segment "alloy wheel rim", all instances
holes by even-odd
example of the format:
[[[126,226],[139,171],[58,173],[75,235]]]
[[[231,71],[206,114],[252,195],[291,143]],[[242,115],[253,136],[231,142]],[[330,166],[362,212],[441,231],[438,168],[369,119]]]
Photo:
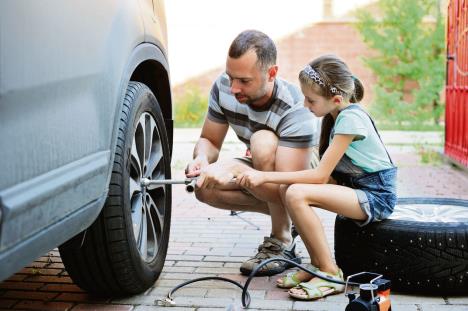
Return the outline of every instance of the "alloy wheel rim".
[[[420,222],[439,222],[443,223],[464,222],[468,222],[468,208],[460,206],[433,204],[398,204],[395,208],[389,219]]]
[[[132,226],[137,248],[142,259],[146,262],[150,262],[154,260],[157,254],[164,230],[166,190],[164,184],[149,191],[141,185],[141,178],[153,179],[165,179],[165,170],[164,159],[161,136],[155,120],[151,114],[144,112],[140,117],[136,126],[133,138],[130,156],[130,164],[129,185],[131,208]]]

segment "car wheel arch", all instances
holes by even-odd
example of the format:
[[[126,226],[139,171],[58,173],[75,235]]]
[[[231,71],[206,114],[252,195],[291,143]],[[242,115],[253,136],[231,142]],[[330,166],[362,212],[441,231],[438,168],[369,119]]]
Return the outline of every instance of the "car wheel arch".
[[[165,120],[170,120],[171,125],[166,122],[166,126],[169,137],[171,152],[172,150],[172,97],[169,74],[169,66],[166,54],[163,49],[152,43],[141,43],[135,47],[128,59],[122,78],[120,89],[121,93],[119,97],[120,102],[116,110],[116,117],[114,125],[119,118],[118,115],[121,110],[126,88],[130,81],[140,82],[146,85],[152,91],[159,103]],[[115,131],[113,137],[115,138],[117,133]]]
[[[158,101],[165,121],[165,125],[169,142],[169,151],[172,156],[173,127],[172,114],[172,97],[169,76],[169,66],[166,54],[163,49],[152,43],[141,43],[135,47],[128,58],[119,86],[118,102],[115,106],[114,112],[113,129],[110,144],[111,156],[110,163],[113,163],[119,127],[119,122],[126,92],[127,87],[130,81],[140,82],[148,86]],[[112,171],[112,165],[109,166],[107,185],[109,183]],[[153,77],[152,70],[157,70]]]

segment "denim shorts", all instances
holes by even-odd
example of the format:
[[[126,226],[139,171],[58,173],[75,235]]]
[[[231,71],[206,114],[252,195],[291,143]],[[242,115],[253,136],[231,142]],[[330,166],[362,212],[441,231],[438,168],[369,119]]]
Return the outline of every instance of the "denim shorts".
[[[361,209],[369,217],[363,221],[355,221],[360,226],[364,226],[372,222],[384,220],[390,216],[393,211],[397,201],[396,188],[397,167],[391,168],[371,173],[363,173],[361,176],[353,177],[347,174],[335,172],[332,174],[339,184],[355,189]]]

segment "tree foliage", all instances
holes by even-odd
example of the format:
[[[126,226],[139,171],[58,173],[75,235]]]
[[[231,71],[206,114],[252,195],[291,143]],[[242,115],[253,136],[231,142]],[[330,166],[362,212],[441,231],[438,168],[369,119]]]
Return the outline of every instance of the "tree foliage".
[[[433,120],[437,123],[443,110],[440,96],[445,80],[445,45],[444,18],[441,14],[439,0],[379,0],[378,3],[382,17],[373,17],[369,12],[362,10],[358,11],[357,16],[358,20],[357,27],[367,45],[376,52],[372,57],[364,58],[364,62],[377,75],[377,84],[374,89],[376,98],[372,109],[379,120],[398,124],[402,127],[406,124],[415,125],[421,125]]]
[[[208,96],[202,93],[198,87],[194,86],[187,86],[183,93],[176,96],[174,100],[175,104],[175,127],[197,127],[202,125],[203,123],[208,106]]]

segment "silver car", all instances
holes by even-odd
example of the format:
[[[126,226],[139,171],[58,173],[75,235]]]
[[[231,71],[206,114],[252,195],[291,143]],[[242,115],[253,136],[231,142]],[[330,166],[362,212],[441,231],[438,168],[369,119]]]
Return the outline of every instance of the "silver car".
[[[64,265],[75,283],[84,289],[95,294],[116,296],[138,293],[153,285],[160,274],[165,260],[169,237],[171,209],[171,187],[166,185],[148,191],[141,186],[141,178],[169,179],[173,127],[164,6],[159,0],[43,0],[39,1],[1,0],[0,5],[0,280],[4,279],[46,252],[58,246]]]

